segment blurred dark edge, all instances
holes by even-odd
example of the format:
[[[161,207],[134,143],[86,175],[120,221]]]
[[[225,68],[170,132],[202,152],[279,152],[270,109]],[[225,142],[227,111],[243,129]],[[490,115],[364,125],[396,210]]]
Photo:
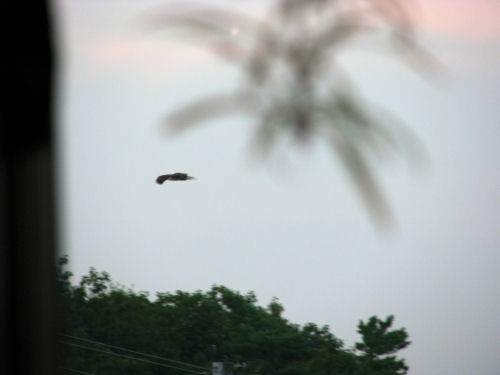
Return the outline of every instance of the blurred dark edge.
[[[0,374],[57,374],[56,337],[57,333],[55,273],[56,245],[54,150],[54,117],[53,113],[54,83],[54,48],[51,15],[51,2],[46,0],[33,2],[15,1],[4,1],[0,7],[2,47],[0,93],[0,216],[0,285],[1,343]]]

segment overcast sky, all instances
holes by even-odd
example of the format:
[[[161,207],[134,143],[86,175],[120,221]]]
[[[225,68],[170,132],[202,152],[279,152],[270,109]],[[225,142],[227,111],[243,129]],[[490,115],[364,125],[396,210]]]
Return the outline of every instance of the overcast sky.
[[[422,0],[417,15],[425,45],[446,67],[442,74],[426,78],[399,61],[363,48],[348,48],[340,60],[367,98],[403,118],[427,148],[429,167],[415,171],[396,156],[378,165],[376,170],[392,208],[396,225],[390,233],[377,230],[334,155],[319,141],[307,149],[291,149],[287,164],[249,162],[247,146],[253,123],[242,117],[220,118],[173,138],[162,132],[161,121],[168,112],[201,95],[232,90],[239,76],[238,71],[196,48],[140,28],[140,16],[158,6],[159,1],[57,0],[55,4],[60,55],[59,126],[62,245],[70,257],[70,267],[78,279],[92,267],[109,272],[115,281],[140,291],[206,290],[216,283],[244,293],[253,290],[264,306],[276,295],[285,307],[284,317],[295,323],[329,324],[333,333],[350,345],[357,340],[356,327],[358,319],[395,314],[395,327],[406,326],[413,344],[400,354],[406,358],[412,375],[500,374],[500,130],[500,0]],[[156,175],[170,172],[187,172],[198,179],[186,182],[155,184]],[[242,9],[260,9],[262,2],[240,1]]]

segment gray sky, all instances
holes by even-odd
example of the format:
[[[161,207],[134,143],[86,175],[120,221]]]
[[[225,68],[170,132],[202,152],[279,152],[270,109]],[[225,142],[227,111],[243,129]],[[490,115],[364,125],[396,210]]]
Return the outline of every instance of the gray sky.
[[[500,1],[437,0],[421,2],[419,19],[426,45],[446,67],[446,73],[427,81],[400,62],[360,47],[347,50],[341,61],[367,97],[401,117],[427,147],[430,164],[424,171],[414,171],[395,155],[376,168],[396,218],[396,229],[389,233],[377,232],[336,159],[320,141],[308,150],[292,149],[285,162],[270,164],[249,162],[247,146],[252,123],[243,117],[228,117],[200,125],[196,130],[171,138],[161,131],[161,119],[174,108],[206,93],[233,89],[239,72],[198,49],[157,34],[146,34],[138,26],[138,16],[158,5],[157,1],[97,1],[61,0],[55,1],[62,61],[59,96],[60,184],[62,199],[63,248],[70,254],[70,267],[78,278],[92,266],[109,272],[114,280],[139,291],[207,290],[216,283],[244,293],[253,289],[264,306],[276,295],[285,306],[285,317],[295,323],[329,324],[333,333],[350,345],[358,338],[355,332],[358,319],[395,314],[395,327],[406,326],[413,344],[400,354],[406,358],[412,375],[498,374],[500,370],[500,204],[500,130],[500,24]],[[158,185],[153,182],[158,174],[184,171],[198,178],[189,182]],[[241,7],[251,8],[255,2],[241,0]]]

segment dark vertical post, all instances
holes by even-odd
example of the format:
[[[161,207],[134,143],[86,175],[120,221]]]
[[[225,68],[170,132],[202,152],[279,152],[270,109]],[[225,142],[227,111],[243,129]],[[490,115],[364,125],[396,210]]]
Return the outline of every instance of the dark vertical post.
[[[0,374],[24,374],[51,375],[57,372],[56,362],[55,275],[54,271],[56,252],[55,237],[53,116],[53,50],[48,1],[39,0],[34,2],[16,1],[4,1],[0,7],[0,24],[2,57],[0,61],[0,270],[0,353]]]

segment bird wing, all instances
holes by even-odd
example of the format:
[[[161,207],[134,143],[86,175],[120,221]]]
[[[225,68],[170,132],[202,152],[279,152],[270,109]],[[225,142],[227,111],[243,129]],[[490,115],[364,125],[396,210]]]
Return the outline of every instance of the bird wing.
[[[182,173],[176,172],[178,173],[171,174],[169,178],[169,179],[174,180],[187,180],[188,175],[186,173]]]
[[[168,180],[177,181],[181,181],[194,179],[194,177],[190,176],[189,175],[185,173],[181,173],[177,172],[178,173],[161,175],[157,177],[156,182],[161,185],[164,181]]]

